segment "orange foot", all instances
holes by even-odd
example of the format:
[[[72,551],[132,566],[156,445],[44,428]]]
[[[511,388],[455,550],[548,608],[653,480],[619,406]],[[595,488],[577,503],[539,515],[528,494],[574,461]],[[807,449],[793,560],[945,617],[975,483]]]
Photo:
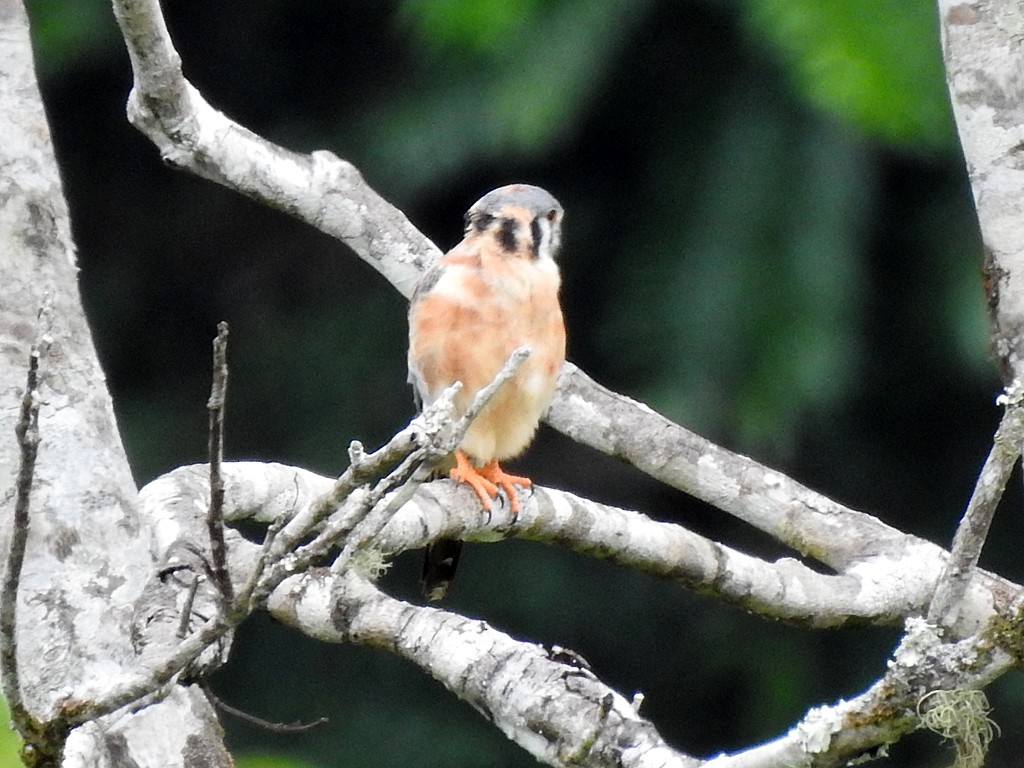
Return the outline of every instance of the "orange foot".
[[[473,467],[464,451],[455,450],[456,466],[448,473],[453,480],[470,485],[476,493],[485,510],[490,510],[500,488],[506,491],[510,501],[511,511],[515,512],[519,511],[519,500],[515,483],[529,488],[533,484],[529,478],[506,473],[501,469],[496,460],[492,460],[480,468]]]

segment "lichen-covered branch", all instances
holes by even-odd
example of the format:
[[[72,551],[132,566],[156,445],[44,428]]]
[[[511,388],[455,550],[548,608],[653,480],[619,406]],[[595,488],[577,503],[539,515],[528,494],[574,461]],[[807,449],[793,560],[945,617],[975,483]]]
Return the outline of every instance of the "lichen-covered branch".
[[[391,598],[351,572],[337,576],[321,569],[288,580],[268,603],[275,618],[321,640],[386,647],[424,669],[496,724],[509,737],[540,760],[552,766],[706,766],[716,768],[776,768],[796,765],[839,766],[895,741],[919,725],[921,705],[931,691],[983,687],[1011,667],[1015,660],[992,643],[985,633],[958,642],[944,643],[933,627],[920,619],[908,620],[907,631],[882,677],[859,697],[813,709],[783,736],[756,747],[703,762],[667,746],[655,729],[621,695],[605,686],[592,671],[574,662],[572,656],[513,639],[481,622],[429,607],[416,606]]]
[[[1015,660],[992,643],[986,632],[955,642],[944,642],[934,626],[919,618],[907,620],[906,632],[882,676],[863,693],[853,699],[815,708],[783,736],[755,747],[708,761],[704,768],[779,768],[783,766],[812,765],[816,768],[837,768],[878,751],[920,725],[920,714],[929,693],[938,690],[978,689],[985,686],[1013,666]]]
[[[1024,101],[1021,90],[1021,69],[1024,58],[1024,25],[1018,0],[989,0],[983,3],[958,0],[938,0],[943,54],[952,105],[974,197],[984,248],[984,284],[992,325],[992,341],[1007,386],[1024,380],[1024,227],[1024,166],[1021,162],[1021,149],[1024,144]]]
[[[695,496],[765,532],[795,550],[839,571],[866,557],[875,557],[890,546],[896,554],[904,545],[906,535],[869,515],[850,509],[745,456],[730,451],[674,423],[643,404],[602,387],[570,362],[562,368],[555,398],[545,420],[550,424],[575,440],[630,463],[660,481]]]
[[[349,245],[357,254],[380,272],[406,296],[410,296],[421,273],[441,254],[408,220],[404,214],[373,191],[351,164],[324,150],[305,155],[287,150],[263,139],[211,107],[182,74],[181,63],[164,22],[158,0],[114,0],[113,7],[131,58],[135,83],[128,105],[128,119],[157,145],[164,161],[289,213]]]
[[[638,512],[603,505],[565,492],[538,486],[523,492],[521,508],[515,515],[502,505],[481,516],[471,493],[444,479],[420,487],[414,496],[392,516],[371,543],[373,547],[388,556],[421,547],[438,538],[455,536],[469,540],[493,541],[498,538],[518,537],[557,544],[583,553],[606,558],[734,604],[764,616],[813,627],[832,627],[855,623],[900,624],[906,616],[925,611],[947,555],[937,546],[905,534],[902,549],[888,548],[838,574],[822,574],[791,558],[768,562],[717,543],[676,524],[655,521]],[[336,481],[287,465],[228,461],[223,468],[226,491],[225,517],[229,521],[248,519],[265,522],[275,516],[302,518],[331,491]],[[164,516],[161,528],[181,537],[200,530],[196,509],[208,496],[208,481],[203,465],[179,468],[147,485],[140,493],[141,504]],[[997,611],[1005,611],[1021,588],[984,572],[973,572],[956,630],[962,635],[973,633]],[[234,553],[248,552],[236,562],[236,579],[242,579],[253,561],[255,546],[239,541],[233,548]],[[347,514],[339,499],[338,520]],[[262,504],[254,489],[264,493]]]
[[[647,766],[695,768],[700,762],[668,747],[652,724],[636,713],[629,700],[603,683],[592,671],[535,644],[518,641],[482,622],[431,607],[417,606],[390,597],[350,571],[338,576],[320,569],[289,580],[271,599],[268,607],[275,618],[320,640],[385,647],[424,669],[501,728],[506,735],[541,761],[554,766]]]

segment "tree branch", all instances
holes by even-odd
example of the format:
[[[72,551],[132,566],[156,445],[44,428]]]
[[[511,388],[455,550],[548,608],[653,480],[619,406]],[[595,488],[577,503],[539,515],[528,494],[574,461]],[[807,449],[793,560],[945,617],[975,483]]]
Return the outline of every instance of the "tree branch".
[[[841,571],[866,558],[877,557],[891,548],[895,557],[903,549],[907,536],[872,516],[850,509],[747,457],[729,451],[676,424],[641,403],[601,387],[576,366],[566,362],[561,372],[554,400],[546,416],[547,422],[574,440],[632,464],[650,476],[706,502],[763,531],[802,554]]]
[[[948,627],[954,622],[972,573],[977,566],[993,518],[1007,483],[1024,445],[1024,410],[1019,402],[1011,402],[1007,407],[993,440],[993,445],[987,457],[953,541],[950,557],[944,569],[928,611],[928,621]]]
[[[230,610],[234,600],[233,586],[227,570],[227,548],[225,543],[223,514],[224,488],[221,472],[224,448],[224,411],[226,402],[228,371],[226,356],[227,346],[228,326],[225,321],[217,325],[217,335],[213,343],[213,381],[210,398],[207,405],[209,413],[209,431],[208,446],[210,481],[210,499],[207,517],[207,522],[212,558],[212,568],[220,593],[224,611]]]
[[[145,637],[155,635],[164,622],[152,622],[165,606],[150,599],[152,591],[146,591],[137,609],[145,612],[136,622],[141,628],[135,644],[155,646],[147,661],[100,694],[84,695],[66,715],[67,722],[82,723],[126,707],[131,708],[162,698],[168,685],[212,645],[222,639],[289,576],[308,567],[340,543],[345,545],[333,568],[342,572],[355,552],[373,541],[392,514],[407,501],[427,476],[433,460],[449,453],[460,443],[473,418],[524,362],[530,350],[516,349],[493,381],[476,395],[468,411],[451,427],[453,388],[388,445],[390,457],[400,463],[371,487],[344,482],[349,491],[345,498],[337,498],[338,482],[329,492],[311,500],[293,499],[317,510],[326,511],[325,498],[341,504],[341,509],[329,518],[310,543],[300,545],[296,551],[276,549],[270,533],[257,558],[246,558],[247,572],[239,575],[247,586],[233,606],[221,596],[219,609],[198,631],[182,640],[173,651],[165,654],[163,645]],[[201,560],[204,543],[215,549],[220,538],[224,582],[230,580],[223,526],[226,492],[216,435],[226,376],[224,356],[225,324],[221,324],[215,349],[215,382],[210,400],[211,420],[211,469],[207,478],[208,486],[188,485],[188,490],[201,492],[209,500],[205,541],[195,534],[193,520],[200,501],[191,498],[185,507],[161,503],[153,512],[157,526],[173,530],[165,551],[157,552],[159,562],[166,562],[169,551],[176,547],[197,551]],[[197,586],[203,575],[200,568],[187,583],[181,626],[188,628]],[[290,533],[296,543],[315,531],[311,528]],[[322,513],[303,517],[311,526],[321,522]],[[182,518],[168,519],[167,510],[184,511]],[[377,456],[372,462],[383,472],[388,466]],[[142,493],[143,507],[149,509],[146,493]],[[212,532],[214,516],[221,528]],[[163,583],[164,575],[157,573],[156,583]],[[174,592],[166,596],[177,605]],[[416,434],[416,439],[408,440],[406,433]],[[365,478],[365,457],[360,471]],[[181,501],[180,489],[172,492]],[[281,515],[281,522],[295,516]]]
[[[271,597],[268,607],[275,618],[320,640],[386,647],[424,669],[501,728],[508,737],[548,765],[694,766],[700,764],[712,768],[777,768],[794,765],[839,766],[894,741],[918,725],[918,704],[931,690],[983,686],[1010,668],[1016,661],[993,645],[986,633],[956,643],[942,643],[937,633],[922,619],[911,619],[886,673],[861,696],[829,706],[814,708],[784,736],[757,747],[703,762],[667,747],[653,725],[640,718],[624,697],[606,687],[590,671],[555,660],[536,645],[512,639],[481,622],[433,608],[416,606],[391,598],[350,572],[335,578],[321,569],[290,579]]]
[[[604,765],[608,752],[580,752],[580,744],[616,743],[624,724],[606,724],[600,718],[602,694],[578,703],[569,693],[547,687],[551,677],[528,675],[537,647],[511,641],[483,624],[429,608],[414,607],[383,595],[350,570],[338,575],[321,568],[287,580],[269,597],[268,606],[277,618],[317,638],[331,641],[383,645],[420,665],[491,719],[508,735],[548,764]],[[863,694],[850,701],[813,709],[786,734],[769,743],[711,761],[715,768],[769,768],[800,763],[834,767],[896,739],[919,724],[918,702],[932,690],[983,686],[1018,662],[1000,646],[1016,636],[997,627],[1011,627],[1015,619],[1006,614],[989,622],[964,641],[944,643],[932,627],[920,619],[912,620],[886,674]],[[552,540],[629,562],[636,552],[663,551],[682,561],[679,571],[713,565],[717,546],[672,525],[642,519],[635,513],[607,508],[539,487],[525,499],[518,516],[487,520],[458,502],[453,484],[444,480],[422,487],[381,532],[375,544],[389,551],[420,544],[461,527],[467,538],[517,534]],[[724,553],[729,560],[706,574],[731,575],[721,589],[742,596],[748,572],[755,591],[780,575],[790,579],[781,590],[785,604],[798,605],[805,589],[812,603],[814,590],[836,594],[840,602],[856,595],[855,580],[863,575],[863,562],[846,578],[815,574],[788,560],[777,563],[778,575],[757,570],[770,566],[738,553]],[[863,604],[892,605],[892,600],[927,601],[935,578],[920,577],[913,596],[899,573],[915,566],[936,574],[944,562],[937,547],[921,544],[920,549],[908,548],[905,561],[890,563],[891,572],[875,574],[878,595],[863,597]],[[280,465],[227,463],[224,475],[229,486],[265,485],[268,504],[275,507],[287,488],[303,487],[312,498],[333,481]],[[694,759],[661,746],[655,731],[644,731],[643,749],[613,756],[625,765],[691,765]],[[563,724],[536,702],[553,702],[565,694],[565,707],[581,706],[594,715]],[[515,688],[488,677],[490,668],[478,659],[508,663],[517,674]],[[189,488],[188,474],[201,479],[202,469],[185,467],[154,482],[153,490],[174,483]],[[267,517],[251,494],[242,508],[225,507],[228,520],[243,516]],[[984,583],[982,572],[973,573],[971,593],[976,596]],[[465,516],[434,527],[453,507]],[[497,709],[488,696],[497,690],[507,709]],[[988,584],[1007,601],[1006,584]],[[538,730],[521,728],[526,712]],[[894,614],[912,611],[911,606],[893,606]],[[292,496],[293,505],[302,507],[303,499]],[[194,507],[185,497],[176,503]]]
[[[837,619],[818,603],[819,596],[843,602],[862,618],[889,620],[925,606],[944,563],[942,551],[814,492],[778,472],[712,444],[633,401],[606,391],[567,363],[547,418],[552,425],[575,439],[626,460],[655,477],[711,503],[839,572],[824,576],[790,560],[771,564],[739,554],[676,527],[665,528],[638,515],[537,489],[518,518],[460,525],[459,530],[547,538],[643,567],[765,613],[777,610],[827,623]],[[129,119],[155,142],[169,162],[289,212],[344,241],[408,297],[420,273],[439,253],[402,215],[372,192],[352,166],[323,151],[305,157],[271,145],[212,109],[184,78],[155,0],[116,0],[115,5],[136,73],[136,86],[128,105]],[[653,728],[635,727],[622,698],[587,679],[587,695],[573,700],[562,676],[552,690],[543,674],[494,686],[488,674],[471,675],[459,664],[529,658],[519,643],[507,653],[495,653],[501,642],[486,625],[390,600],[346,569],[339,573],[319,570],[290,578],[269,594],[272,609],[319,637],[385,645],[412,658],[497,721],[509,736],[546,762],[598,764],[605,759],[640,765],[652,754],[663,764],[689,764],[693,760],[665,748]],[[916,704],[931,685],[982,685],[1013,663],[989,638],[942,645],[926,625],[911,625],[889,673],[854,702],[812,711],[793,731],[778,740],[721,761],[723,765],[837,764],[893,739],[916,724]],[[1024,255],[1019,172],[1011,159],[1021,140],[1004,129],[999,161],[971,177],[999,176],[995,195],[1012,189],[987,241],[990,302],[996,310],[997,340],[1006,369],[1019,379],[1023,365],[1024,294],[1008,276]],[[352,532],[363,515],[384,519],[415,486],[408,453],[398,467],[372,490],[350,485],[340,510],[304,511],[281,530],[284,534],[299,516],[317,520],[322,543]],[[959,560],[948,570],[957,576],[935,606],[951,601],[957,607],[955,636],[969,635],[1020,594],[1020,589],[970,568],[963,579]],[[386,550],[448,531],[449,509],[417,510],[427,492],[421,489],[372,540]],[[940,0],[946,37],[989,23],[987,9]],[[963,103],[979,85],[980,66],[966,73]],[[576,705],[576,720],[566,722],[556,707],[562,697]],[[1007,104],[1014,75],[990,90]],[[1017,38],[998,53],[1019,64]],[[597,534],[572,525],[573,514],[589,522]],[[426,633],[412,637],[405,633],[422,622]],[[522,693],[524,705],[501,693]],[[274,587],[279,571],[261,582]],[[540,518],[541,509],[560,525]],[[1006,115],[997,126],[1015,124]],[[1007,0],[991,3],[1005,11]]]
[[[938,0],[944,61],[951,101],[976,205],[984,250],[984,282],[992,325],[992,341],[1007,386],[1024,380],[1024,232],[1019,223],[1024,220],[1024,169],[1020,161],[1024,130],[1021,117],[1020,69],[1024,53],[1024,43],[1017,20],[1021,9],[1017,0],[989,0],[983,3],[968,3],[957,0]]]
[[[438,249],[409,222],[405,215],[369,188],[355,167],[326,150],[304,155],[287,150],[261,138],[212,108],[182,75],[180,59],[172,43],[157,0],[114,0],[113,7],[132,62],[135,84],[128,103],[128,120],[155,143],[167,163],[238,191],[247,196],[291,214],[347,244],[409,298],[422,272],[441,255]]]
[[[372,546],[387,555],[421,547],[438,538],[456,535],[468,540],[492,541],[498,538],[517,537],[552,543],[641,570],[764,616],[815,628],[867,623],[898,624],[905,616],[924,611],[945,562],[945,553],[937,546],[905,534],[899,552],[892,546],[838,574],[821,574],[789,557],[770,563],[724,546],[675,524],[654,521],[639,513],[599,504],[565,492],[538,486],[524,494],[517,514],[500,507],[486,517],[452,481],[440,480],[420,487],[414,496],[392,516],[375,537]],[[227,489],[225,519],[266,521],[275,515],[302,516],[331,491],[334,480],[280,464],[229,462],[223,466]],[[164,515],[191,515],[196,501],[207,498],[202,466],[183,467],[154,480],[139,493],[144,506],[160,506]],[[968,595],[956,630],[969,635],[991,617],[994,608],[1005,611],[1022,588],[978,570],[970,574]],[[253,557],[238,556],[239,567],[247,567]],[[265,506],[254,494],[255,487],[265,491]],[[343,507],[337,514],[340,521],[348,512]]]
[[[1013,658],[992,644],[986,632],[960,641],[944,644],[932,625],[917,617],[907,620],[906,632],[888,665],[886,673],[862,694],[850,700],[810,710],[804,718],[782,737],[733,755],[719,757],[704,763],[704,768],[778,768],[795,765],[812,765],[816,768],[838,768],[866,756],[895,741],[919,725],[921,702],[931,691],[983,687],[1016,664]]]
[[[146,546],[147,522],[139,517],[135,502],[137,493],[79,295],[76,254],[66,202],[35,73],[29,26],[23,3],[13,1],[0,12],[0,174],[4,187],[0,233],[0,340],[5,362],[0,367],[0,488],[0,546],[6,559],[12,540],[27,533],[14,525],[18,503],[32,518],[26,541],[14,545],[25,557],[19,579],[17,563],[4,574],[8,589],[10,647],[16,719],[21,708],[39,727],[25,736],[22,759],[37,766],[149,763],[171,765],[188,750],[192,764],[223,765],[222,731],[194,697],[182,696],[156,708],[153,717],[124,718],[115,737],[108,720],[69,733],[64,713],[77,707],[72,692],[101,689],[134,663],[128,611],[152,566]],[[38,354],[38,374],[32,392],[34,414],[25,425],[20,409],[29,354]],[[31,473],[22,454],[39,437]],[[18,421],[27,427],[25,440],[14,439]],[[188,729],[167,726],[188,721]],[[159,743],[159,757],[154,759],[153,743]]]
[[[15,431],[20,451],[20,461],[17,475],[14,517],[3,581],[3,591],[0,597],[0,677],[15,729],[28,742],[36,726],[22,700],[17,641],[17,613],[18,595],[30,525],[29,509],[39,441],[39,409],[38,370],[40,351],[38,345],[33,345],[29,356],[27,377]]]
[[[370,189],[352,166],[324,151],[305,156],[274,146],[212,109],[182,76],[179,61],[162,20],[157,0],[115,0],[114,6],[135,68],[135,88],[129,102],[129,119],[158,145],[166,161],[285,211],[348,244],[357,255],[377,270],[407,297],[423,271],[440,253],[401,213]],[[851,510],[750,459],[721,448],[667,420],[641,404],[602,388],[569,362],[561,370],[558,391],[545,419],[569,437],[625,460],[658,479],[706,501],[764,531],[803,554],[840,569],[867,555],[888,535],[898,547],[901,534],[869,516]],[[155,36],[157,54],[145,53]]]
[[[637,714],[628,700],[605,685],[588,670],[559,660],[537,645],[515,640],[482,622],[430,607],[415,606],[390,597],[350,571],[338,576],[319,569],[289,580],[272,597],[268,606],[274,618],[327,642],[350,642],[375,647],[383,646],[424,669],[502,729],[505,735],[543,762],[553,766],[590,765],[655,766],[694,768],[700,763],[669,748],[652,725]]]

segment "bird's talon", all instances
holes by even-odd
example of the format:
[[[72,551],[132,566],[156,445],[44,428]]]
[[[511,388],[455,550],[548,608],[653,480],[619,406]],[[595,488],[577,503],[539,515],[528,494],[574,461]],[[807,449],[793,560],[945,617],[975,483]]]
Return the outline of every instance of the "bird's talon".
[[[518,492],[515,486],[520,485],[527,488],[532,487],[532,481],[527,477],[509,474],[502,470],[496,460],[492,460],[482,467],[476,470],[477,474],[504,490],[510,501],[510,510],[516,514],[520,509]]]
[[[469,485],[477,495],[484,509],[490,511],[493,503],[492,499],[498,497],[499,487],[488,478],[482,475],[473,467],[465,453],[460,450],[455,451],[456,465],[449,473],[449,477],[458,483],[463,483]]]

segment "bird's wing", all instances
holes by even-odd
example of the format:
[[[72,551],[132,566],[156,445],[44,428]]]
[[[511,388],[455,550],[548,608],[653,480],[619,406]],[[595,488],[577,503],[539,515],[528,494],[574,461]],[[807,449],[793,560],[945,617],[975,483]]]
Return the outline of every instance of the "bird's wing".
[[[414,316],[415,311],[422,300],[436,285],[445,269],[444,264],[438,263],[429,269],[422,277],[414,290],[410,303],[409,315],[410,353],[412,336],[417,332]],[[418,411],[422,411],[424,406],[430,404],[433,400],[423,375],[411,353],[408,357],[408,383],[412,386],[415,405]]]

